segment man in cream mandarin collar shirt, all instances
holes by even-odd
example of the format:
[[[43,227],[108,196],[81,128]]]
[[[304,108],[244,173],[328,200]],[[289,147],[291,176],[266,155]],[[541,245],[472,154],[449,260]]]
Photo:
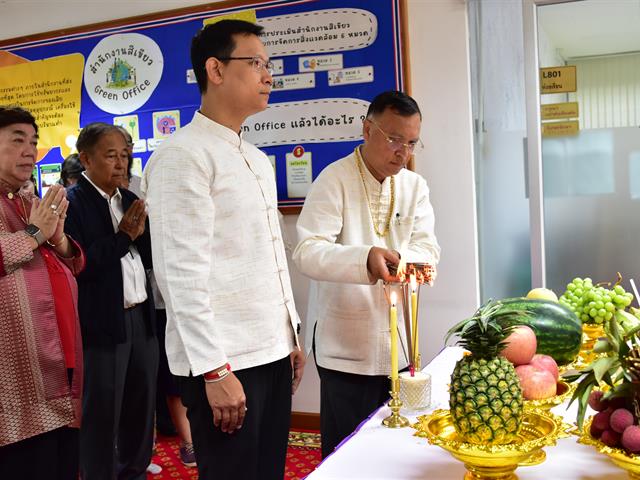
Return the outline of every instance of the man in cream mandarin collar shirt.
[[[266,109],[271,85],[271,63],[259,38],[263,28],[247,22],[229,19],[206,27],[192,41],[191,56],[203,103],[191,123],[167,139],[152,156],[144,171],[143,186],[149,210],[155,274],[167,308],[166,350],[171,371],[178,376],[183,401],[188,410],[200,479],[283,479],[292,394],[300,381],[305,360],[297,338],[298,322],[278,219],[276,186],[272,168],[266,155],[244,140],[238,133],[247,116]]]
[[[300,271],[313,279],[309,302],[308,331],[315,332],[315,356],[321,383],[321,424],[322,452],[324,458],[373,411],[388,398],[390,366],[390,335],[387,304],[381,283],[392,279],[387,265],[398,265],[401,256],[405,262],[426,262],[436,266],[441,252],[434,233],[434,215],[426,182],[421,176],[404,168],[414,152],[420,145],[421,114],[416,102],[404,93],[392,91],[380,94],[372,101],[363,126],[364,143],[352,153],[325,168],[313,183],[297,223],[298,244],[292,256]],[[408,364],[402,356],[399,360],[401,369]],[[400,329],[400,336],[405,346],[404,329]]]

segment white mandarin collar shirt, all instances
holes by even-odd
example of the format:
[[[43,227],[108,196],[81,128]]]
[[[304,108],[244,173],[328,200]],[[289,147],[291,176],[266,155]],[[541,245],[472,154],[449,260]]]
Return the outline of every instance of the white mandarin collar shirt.
[[[140,255],[135,244],[130,244],[128,253],[121,258],[121,266],[123,281],[124,307],[129,308],[143,302],[147,299],[145,269]],[[124,214],[122,202],[122,195],[117,187],[113,196],[110,196],[96,185],[85,172],[81,173],[88,181],[108,203],[112,224],[114,229],[114,233],[117,233],[119,224]]]
[[[233,131],[196,112],[191,123],[168,138],[154,153],[145,168],[142,184],[149,210],[155,276],[167,309],[166,346],[170,369],[175,375],[198,375],[229,363],[235,371],[284,359],[299,341],[296,332],[299,320],[295,307],[277,209],[277,194],[273,169],[266,155]]]
[[[368,251],[374,246],[396,250],[406,262],[428,262],[436,266],[441,252],[434,233],[434,212],[429,200],[429,190],[425,180],[419,175],[403,168],[395,177],[395,201],[389,233],[382,238],[376,234],[355,155],[352,154],[326,167],[313,183],[297,223],[298,244],[293,254],[293,259],[300,271],[312,279],[309,297],[306,332],[313,332],[315,323],[316,357],[317,364],[328,369],[365,375],[388,375],[390,371],[390,336],[388,306],[381,280],[371,286],[367,271]],[[390,197],[390,178],[380,184],[364,166],[365,179],[370,197],[373,187],[382,188],[382,211],[388,212]],[[406,346],[406,336],[400,319],[400,339]],[[401,347],[400,368],[408,363]],[[307,336],[306,345],[311,345],[311,339]]]

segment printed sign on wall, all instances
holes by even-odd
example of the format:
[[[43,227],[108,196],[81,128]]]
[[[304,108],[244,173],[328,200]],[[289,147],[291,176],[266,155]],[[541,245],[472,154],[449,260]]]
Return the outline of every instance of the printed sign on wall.
[[[56,123],[56,128],[41,130],[42,164],[58,164],[73,150],[79,129],[88,123],[98,121],[120,125],[130,132],[134,140],[134,157],[144,166],[151,154],[164,140],[190,121],[200,105],[200,95],[189,54],[191,39],[205,25],[227,18],[236,18],[258,23],[265,28],[261,38],[275,69],[268,109],[248,118],[242,127],[243,137],[258,146],[273,160],[280,207],[301,206],[309,185],[327,165],[350,153],[361,140],[363,122],[370,100],[385,90],[403,90],[403,34],[400,16],[403,0],[272,0],[268,2],[247,0],[240,5],[235,1],[225,1],[207,5],[196,11],[190,9],[173,16],[154,16],[134,22],[95,29],[90,26],[82,32],[19,43],[8,41],[0,42],[0,59],[12,59],[10,64],[0,62],[0,103],[9,96],[37,110],[41,124]],[[55,84],[62,91],[41,104],[37,95],[18,97],[17,84],[31,84],[35,90],[52,89]],[[293,154],[302,151],[300,158]]]

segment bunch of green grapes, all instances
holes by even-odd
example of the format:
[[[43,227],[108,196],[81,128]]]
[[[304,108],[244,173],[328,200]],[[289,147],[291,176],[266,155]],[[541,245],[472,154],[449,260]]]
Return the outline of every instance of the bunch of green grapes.
[[[634,297],[630,292],[626,292],[621,285],[615,285],[612,289],[608,289],[602,286],[594,285],[591,279],[587,277],[586,279],[576,278],[567,285],[567,290],[559,297],[559,302],[571,309],[584,323],[595,323],[600,324],[611,319],[617,310],[623,310],[630,305]]]

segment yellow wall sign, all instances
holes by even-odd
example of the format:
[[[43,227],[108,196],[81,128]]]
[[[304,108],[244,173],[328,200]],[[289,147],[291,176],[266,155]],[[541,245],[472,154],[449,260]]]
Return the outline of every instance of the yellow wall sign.
[[[557,137],[564,136],[577,135],[579,131],[579,121],[575,120],[574,121],[554,122],[548,122],[542,124],[542,137]]]
[[[564,102],[566,103],[545,104],[541,105],[541,120],[547,120],[564,119],[575,118],[579,116],[579,107],[578,102]]]
[[[66,55],[21,63],[0,68],[0,104],[17,104],[29,110],[35,117],[39,128],[38,159],[41,159],[52,147],[60,147],[63,158],[70,154],[79,130],[79,122],[81,103],[82,74],[84,66],[84,56],[78,52]]]
[[[576,83],[576,66],[557,66],[559,67],[540,68],[540,88],[541,94],[547,94],[569,92],[575,92],[577,88]]]

